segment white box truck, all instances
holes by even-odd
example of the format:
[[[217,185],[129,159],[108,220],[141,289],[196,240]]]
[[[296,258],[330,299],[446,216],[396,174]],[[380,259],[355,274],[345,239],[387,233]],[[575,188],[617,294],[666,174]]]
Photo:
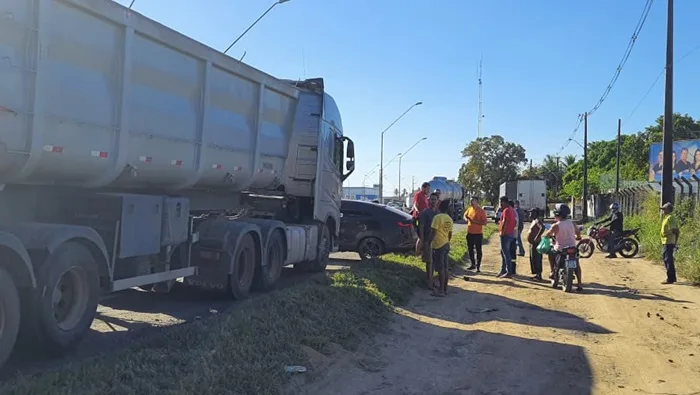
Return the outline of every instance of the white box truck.
[[[324,271],[339,232],[342,183],[354,170],[354,144],[343,133],[339,109],[324,89],[323,80],[291,81],[276,79],[109,0],[5,0],[0,3],[0,301],[0,364],[4,363],[20,335],[52,352],[62,353],[77,343],[88,331],[101,295],[137,286],[167,292],[176,280],[241,299],[255,286],[265,291],[276,286],[283,265],[292,264],[304,271]]]
[[[505,182],[500,185],[499,196],[505,196],[514,201],[517,200],[520,202],[520,206],[525,210],[531,210],[535,208],[542,210],[546,210],[546,182],[543,180],[519,180],[517,181],[509,181]]]

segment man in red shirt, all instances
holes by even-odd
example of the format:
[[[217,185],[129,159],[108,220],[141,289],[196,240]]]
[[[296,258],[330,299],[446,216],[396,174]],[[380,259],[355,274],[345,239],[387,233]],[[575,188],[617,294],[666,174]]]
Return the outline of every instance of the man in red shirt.
[[[422,184],[422,185],[420,190],[416,192],[413,199],[412,216],[414,219],[414,221],[418,219],[420,215],[425,209],[429,207],[429,196],[430,184],[426,182]]]
[[[515,211],[509,204],[508,198],[505,196],[500,197],[500,206],[502,210],[499,226],[499,232],[501,244],[501,251],[502,265],[498,277],[508,278],[512,278],[515,269],[512,264],[511,247],[513,240],[513,234],[516,226]]]

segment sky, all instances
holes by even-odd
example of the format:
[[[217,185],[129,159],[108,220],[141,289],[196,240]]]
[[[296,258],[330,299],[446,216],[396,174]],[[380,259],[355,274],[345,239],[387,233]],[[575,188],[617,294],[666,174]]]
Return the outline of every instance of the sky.
[[[368,186],[379,181],[377,169],[380,159],[380,133],[415,102],[423,101],[385,133],[384,164],[424,137],[428,137],[402,158],[401,190],[440,175],[455,179],[462,163],[461,150],[477,137],[478,105],[478,61],[483,55],[483,135],[499,135],[522,146],[536,165],[548,154],[556,154],[572,133],[579,114],[590,110],[602,95],[622,57],[643,10],[646,0],[591,0],[587,1],[527,0],[291,0],[274,8],[228,52],[237,59],[246,52],[244,62],[279,78],[293,79],[323,77],[327,92],[335,98],[342,115],[344,134],[354,139],[356,151],[356,171],[344,185]],[[666,21],[666,0],[656,0],[616,85],[599,110],[589,118],[589,141],[615,138],[618,117],[623,120],[623,133],[633,133],[654,122],[664,109],[664,78],[657,79],[665,63]],[[269,0],[136,0],[132,9],[209,46],[223,50],[275,1]],[[700,33],[693,27],[700,12],[700,0],[675,0],[675,22],[674,111],[700,118]],[[391,194],[399,185],[398,160],[385,166],[385,194]],[[583,155],[581,147],[571,142],[561,154]],[[574,139],[583,142],[582,127]],[[127,6],[132,0],[118,0]]]

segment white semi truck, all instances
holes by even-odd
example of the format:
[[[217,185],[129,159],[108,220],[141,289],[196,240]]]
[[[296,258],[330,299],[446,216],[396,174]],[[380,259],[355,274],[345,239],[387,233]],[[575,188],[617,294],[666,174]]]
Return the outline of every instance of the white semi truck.
[[[543,180],[519,180],[517,181],[508,181],[501,184],[499,188],[499,196],[505,196],[514,201],[517,200],[520,202],[520,206],[525,210],[539,209],[544,213],[547,207],[546,190],[546,182]]]
[[[323,80],[289,81],[272,77],[109,0],[3,0],[0,9],[0,366],[9,356],[18,336],[58,354],[72,348],[88,331],[101,295],[134,287],[168,291],[179,278],[189,285],[226,293],[236,299],[245,298],[253,286],[265,291],[275,287],[284,264],[308,271],[324,271],[339,232],[342,183],[354,170],[354,143],[343,135],[340,113],[332,97],[325,93]]]

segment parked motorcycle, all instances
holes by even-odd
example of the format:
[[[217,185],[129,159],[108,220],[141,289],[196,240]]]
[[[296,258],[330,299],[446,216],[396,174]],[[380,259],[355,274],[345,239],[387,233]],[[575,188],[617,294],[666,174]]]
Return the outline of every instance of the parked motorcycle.
[[[571,292],[573,287],[574,275],[579,263],[578,248],[573,246],[572,247],[568,247],[557,257],[558,267],[554,274],[554,278],[552,280],[552,287],[556,288],[561,285],[562,290],[567,293]]]
[[[606,228],[594,225],[589,228],[587,233],[590,238],[582,240],[578,243],[579,251],[582,257],[587,258],[591,256],[593,252],[593,245],[603,252],[608,252],[608,240],[612,233]],[[618,239],[615,247],[616,251],[625,258],[632,258],[638,254],[639,250],[639,239],[638,235],[640,228],[624,230]],[[595,239],[595,245],[593,241]]]

